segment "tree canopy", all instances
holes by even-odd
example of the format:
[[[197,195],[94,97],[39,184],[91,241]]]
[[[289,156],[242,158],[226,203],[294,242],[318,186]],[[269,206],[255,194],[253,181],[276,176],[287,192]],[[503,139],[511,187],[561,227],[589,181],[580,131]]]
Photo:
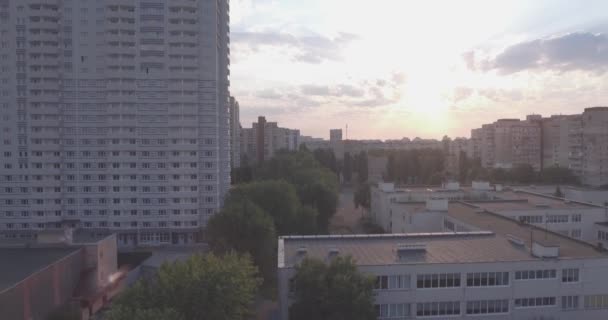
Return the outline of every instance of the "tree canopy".
[[[392,150],[388,151],[388,159],[386,171],[386,180],[399,183],[414,184],[437,184],[443,181],[445,159],[445,155],[442,150],[432,149],[416,149],[412,150]]]
[[[245,320],[251,315],[254,299],[261,279],[257,278],[257,270],[252,264],[250,258],[232,252],[224,256],[219,257],[212,254],[204,255],[195,255],[182,262],[167,263],[161,266],[158,272],[152,279],[141,280],[121,294],[113,304],[108,316],[110,320],[144,319],[173,320]]]
[[[371,320],[376,319],[376,313],[374,307],[373,280],[369,277],[358,271],[356,266],[350,257],[336,257],[328,265],[319,260],[313,259],[306,259],[298,266],[293,282],[295,292],[294,301],[289,311],[291,320]]]
[[[207,240],[212,250],[218,254],[222,254],[234,250],[240,253],[249,253],[252,257],[254,263],[259,269],[265,280],[274,283],[276,264],[276,233],[273,218],[266,212],[249,199],[240,199],[236,201],[227,202],[225,206],[221,212],[210,219],[207,225]]]

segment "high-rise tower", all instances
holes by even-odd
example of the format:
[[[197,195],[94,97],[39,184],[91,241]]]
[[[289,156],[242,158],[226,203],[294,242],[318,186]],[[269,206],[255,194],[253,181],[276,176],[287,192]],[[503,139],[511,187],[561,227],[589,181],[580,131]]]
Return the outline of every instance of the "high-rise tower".
[[[90,229],[92,233],[118,232],[120,245],[155,244],[183,244],[193,242],[198,231],[221,206],[230,181],[229,86],[229,0],[0,0],[0,237],[29,237],[40,230],[62,228],[66,226]]]

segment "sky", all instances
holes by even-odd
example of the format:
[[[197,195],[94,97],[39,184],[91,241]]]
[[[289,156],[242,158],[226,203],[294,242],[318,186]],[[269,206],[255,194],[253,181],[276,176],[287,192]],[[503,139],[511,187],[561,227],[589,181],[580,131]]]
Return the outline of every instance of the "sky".
[[[523,118],[529,114],[574,114],[592,106],[608,106],[608,0],[504,0],[419,1],[397,0],[231,0],[231,94],[240,102],[242,127],[250,127],[260,114],[284,127],[300,129],[302,135],[327,138],[331,128],[348,128],[348,139],[387,139],[414,138],[469,137],[471,129],[501,118]]]

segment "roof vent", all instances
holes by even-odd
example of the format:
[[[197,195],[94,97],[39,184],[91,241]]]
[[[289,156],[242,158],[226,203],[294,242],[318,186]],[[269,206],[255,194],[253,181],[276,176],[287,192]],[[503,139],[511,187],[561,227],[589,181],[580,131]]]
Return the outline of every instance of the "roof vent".
[[[424,243],[403,243],[397,245],[397,251],[399,254],[409,252],[422,251],[426,251],[426,244]]]
[[[306,255],[308,252],[308,248],[304,246],[300,247],[296,250],[296,253],[300,256]]]
[[[508,241],[515,245],[520,246],[525,246],[525,244],[522,239],[519,238],[510,234],[506,234],[506,239],[507,237]]]
[[[335,247],[333,247],[329,249],[328,254],[328,258],[330,258],[330,259],[335,257],[339,255],[339,249]]]
[[[535,240],[532,244],[532,255],[539,258],[555,258],[559,257],[559,246],[558,244],[554,244],[536,241]]]

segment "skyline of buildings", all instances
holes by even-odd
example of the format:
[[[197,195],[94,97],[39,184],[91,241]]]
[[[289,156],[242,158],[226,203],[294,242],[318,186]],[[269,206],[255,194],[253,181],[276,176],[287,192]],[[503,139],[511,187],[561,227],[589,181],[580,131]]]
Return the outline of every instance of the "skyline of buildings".
[[[296,129],[280,128],[277,122],[267,122],[265,116],[259,116],[257,122],[252,123],[252,128],[242,128],[240,131],[240,153],[241,164],[246,164],[251,165],[264,162],[264,160],[272,158],[277,151],[282,150],[286,150],[293,151],[298,150],[300,143],[300,131]]]
[[[3,237],[33,237],[39,230],[69,227],[82,227],[98,233],[117,232],[119,245],[192,243],[210,216],[219,210],[230,185],[229,5],[227,0],[164,2],[134,1],[50,1],[40,2],[5,0],[0,2],[0,69],[0,94],[2,145],[0,173],[0,231]]]

